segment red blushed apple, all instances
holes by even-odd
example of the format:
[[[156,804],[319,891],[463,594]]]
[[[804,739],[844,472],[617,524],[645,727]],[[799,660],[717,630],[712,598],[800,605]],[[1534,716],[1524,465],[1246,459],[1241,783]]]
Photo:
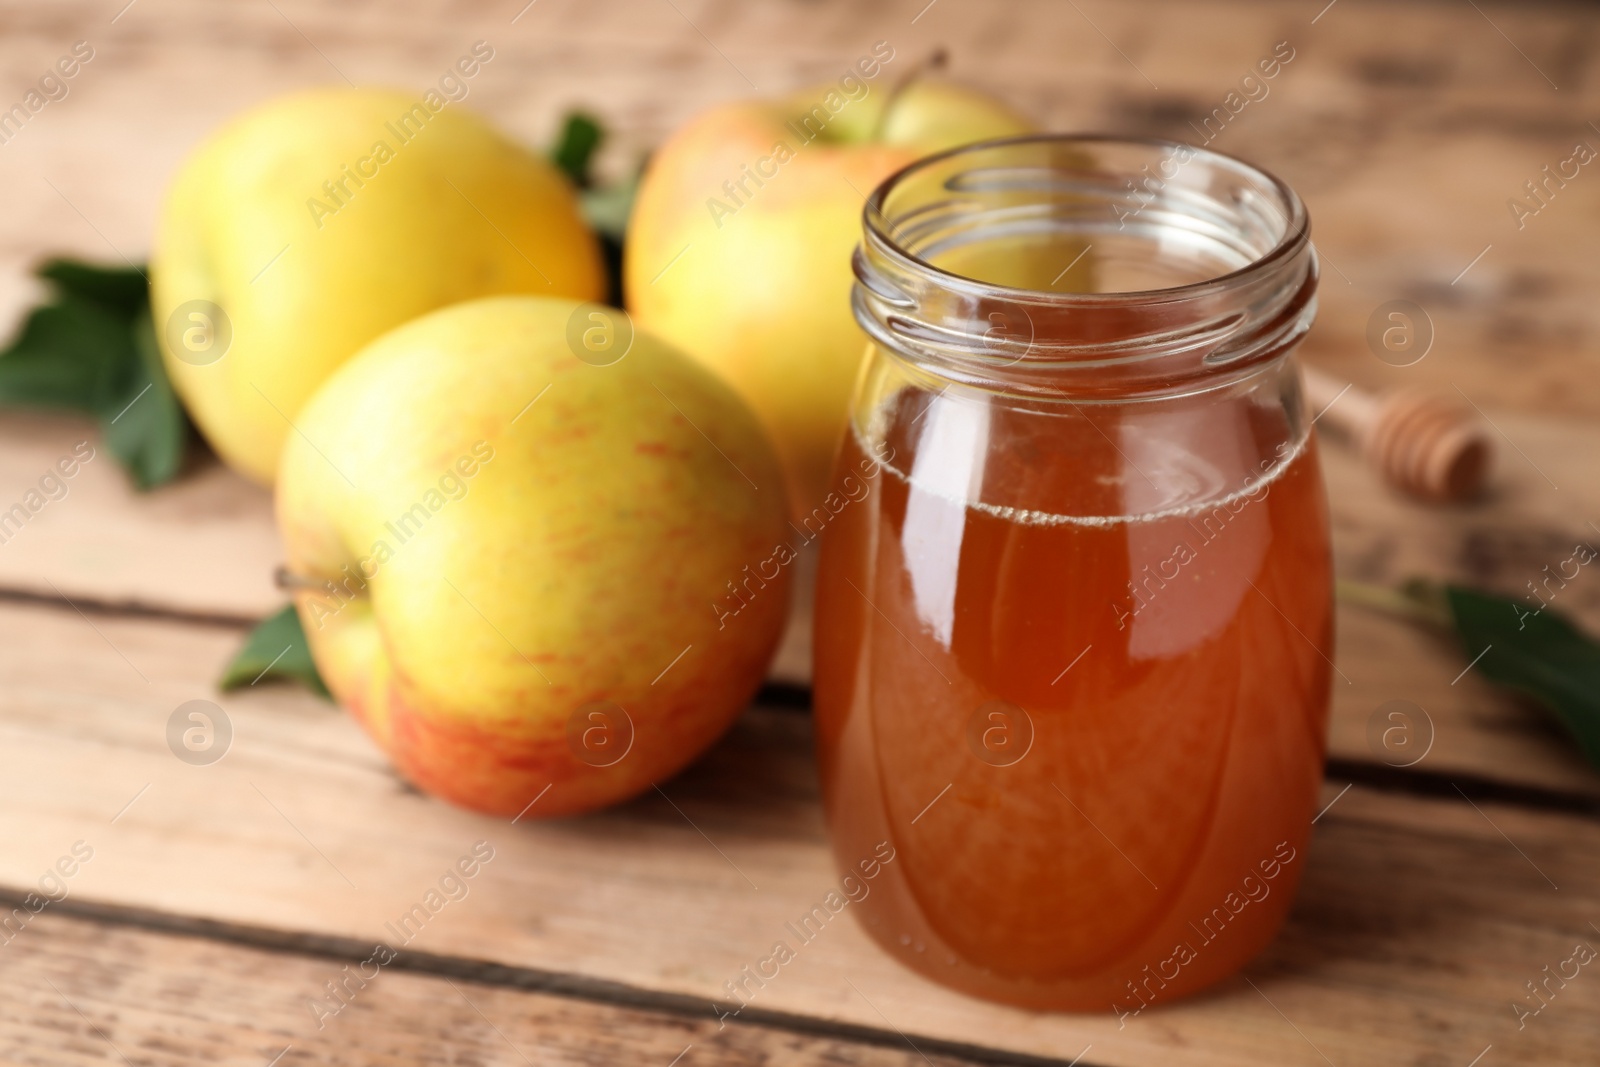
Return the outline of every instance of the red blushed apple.
[[[773,436],[788,474],[794,515],[806,515],[824,496],[866,341],[851,313],[851,254],[860,237],[863,201],[884,178],[919,158],[973,141],[1031,132],[1032,125],[998,101],[954,83],[911,77],[896,70],[894,50],[882,43],[837,82],[776,100],[719,105],[686,124],[657,151],[644,177],[629,226],[624,267],[628,304],[636,322],[722,375],[760,415]]]
[[[785,489],[779,461],[759,422],[732,390],[706,370],[643,333],[631,336],[621,312],[555,299],[514,297],[474,301],[422,317],[376,340],[339,370],[305,407],[279,467],[278,516],[297,586],[296,603],[316,664],[331,689],[413,783],[456,804],[501,816],[547,817],[591,810],[632,796],[680,770],[722,734],[759,686],[785,622],[789,590]]]

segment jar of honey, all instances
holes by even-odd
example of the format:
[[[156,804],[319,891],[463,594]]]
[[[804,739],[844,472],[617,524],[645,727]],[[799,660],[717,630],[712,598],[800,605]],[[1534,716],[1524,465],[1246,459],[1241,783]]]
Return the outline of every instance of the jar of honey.
[[[1313,321],[1318,268],[1301,199],[1274,176],[1217,152],[1156,140],[1043,136],[974,145],[919,162],[886,181],[867,202],[853,305],[870,343],[835,477],[840,507],[823,534],[815,617],[815,724],[826,811],[840,868],[875,864],[874,891],[852,909],[887,952],[934,980],[978,996],[1040,1009],[1116,1012],[1123,1020],[1232,975],[1275,936],[1300,877],[1323,770],[1333,635],[1328,515],[1294,352]]]

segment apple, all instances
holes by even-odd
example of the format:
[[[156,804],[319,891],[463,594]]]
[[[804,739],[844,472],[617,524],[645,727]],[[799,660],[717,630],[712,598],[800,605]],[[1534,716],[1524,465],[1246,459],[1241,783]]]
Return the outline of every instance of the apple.
[[[824,497],[866,340],[850,312],[851,254],[860,238],[863,200],[884,178],[919,158],[972,141],[1030,132],[1031,124],[1001,103],[959,84],[914,76],[895,90],[879,84],[894,52],[882,44],[837,83],[772,101],[742,102],[715,107],[681,127],[655,154],[643,178],[627,235],[623,275],[628,306],[637,323],[722,374],[765,420],[786,466],[795,517],[808,513]]]
[[[315,662],[329,688],[413,783],[458,805],[502,816],[554,816],[586,811],[629,797],[680,770],[727,728],[762,681],[786,619],[789,593],[785,492],[778,456],[755,415],[716,375],[628,324],[622,311],[550,298],[497,296],[436,311],[383,335],[339,368],[303,409],[278,471],[277,512],[294,598]]]
[[[241,116],[213,135],[184,163],[171,188],[157,232],[152,262],[152,311],[168,374],[198,427],[225,462],[257,481],[270,483],[301,406],[342,362],[384,331],[429,311],[477,296],[519,293],[598,299],[605,292],[598,243],[579,215],[576,193],[553,165],[521,148],[438,91],[415,96],[384,90],[338,86],[311,90],[273,100]],[[480,49],[459,66],[486,61]]]

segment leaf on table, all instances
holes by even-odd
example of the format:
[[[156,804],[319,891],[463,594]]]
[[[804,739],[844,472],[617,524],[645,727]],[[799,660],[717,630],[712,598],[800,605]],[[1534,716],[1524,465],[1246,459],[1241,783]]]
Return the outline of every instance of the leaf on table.
[[[177,475],[190,437],[190,426],[162,367],[150,318],[147,281],[137,268],[107,268],[66,260],[52,260],[35,271],[51,287],[50,299],[29,312],[11,345],[0,352],[0,405],[79,411],[97,417],[108,446],[141,490],[165,483]]]
[[[131,317],[148,304],[148,283],[144,272],[134,267],[120,268],[91,265],[65,259],[44,262],[36,271],[37,276],[53,283],[61,290],[102,305]]]
[[[591,167],[594,154],[604,140],[604,130],[596,119],[582,111],[573,111],[566,116],[562,130],[550,152],[551,161],[569,177],[581,189],[592,185]]]
[[[1475,658],[1475,668],[1492,682],[1526,695],[1552,712],[1576,739],[1591,764],[1600,769],[1600,646],[1563,616],[1548,608],[1536,611],[1523,602],[1449,584],[1443,590],[1455,628],[1469,660]]]
[[[267,680],[296,682],[327,699],[331,696],[312,659],[307,639],[294,605],[289,605],[256,626],[219,681],[219,687],[223,692],[248,687]]]
[[[148,309],[140,313],[133,326],[134,346],[139,357],[136,372],[121,397],[122,405],[104,428],[106,444],[142,490],[173,480],[181,467],[188,439],[187,420],[164,372]]]
[[[123,317],[99,304],[72,294],[61,294],[53,303],[36,308],[27,316],[14,342],[0,356],[0,403],[17,406],[55,408],[97,413],[126,385],[127,371],[136,359],[131,334]]]

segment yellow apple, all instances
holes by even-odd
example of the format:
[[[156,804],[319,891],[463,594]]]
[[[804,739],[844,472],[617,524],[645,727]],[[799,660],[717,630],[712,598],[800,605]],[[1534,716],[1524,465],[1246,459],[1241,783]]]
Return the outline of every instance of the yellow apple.
[[[885,177],[923,156],[977,140],[1029,132],[1030,124],[1000,102],[956,84],[919,78],[893,90],[884,71],[894,54],[881,48],[837,83],[775,101],[735,103],[714,108],[683,126],[655,155],[644,177],[628,230],[624,267],[627,302],[636,322],[721,373],[761,415],[774,437],[788,473],[794,515],[805,515],[824,495],[865,343],[850,309],[851,253],[860,239],[863,200]]]
[[[597,242],[580,218],[574,190],[552,165],[507,140],[483,121],[436,92],[415,96],[384,90],[329,87],[278,98],[236,119],[211,137],[186,161],[172,185],[160,223],[151,264],[153,314],[168,373],[198,428],[227,463],[258,481],[270,483],[301,406],[340,364],[377,335],[425,312],[477,296],[518,293],[598,299],[605,291]]]
[[[726,729],[763,679],[786,618],[789,584],[785,494],[779,460],[758,419],[717,376],[642,332],[633,335],[622,312],[550,298],[500,297],[468,302],[424,316],[379,338],[342,366],[303,409],[278,471],[277,510],[297,606],[317,666],[332,692],[415,784],[459,805],[504,816],[554,816],[593,809],[631,796],[681,769]]]

